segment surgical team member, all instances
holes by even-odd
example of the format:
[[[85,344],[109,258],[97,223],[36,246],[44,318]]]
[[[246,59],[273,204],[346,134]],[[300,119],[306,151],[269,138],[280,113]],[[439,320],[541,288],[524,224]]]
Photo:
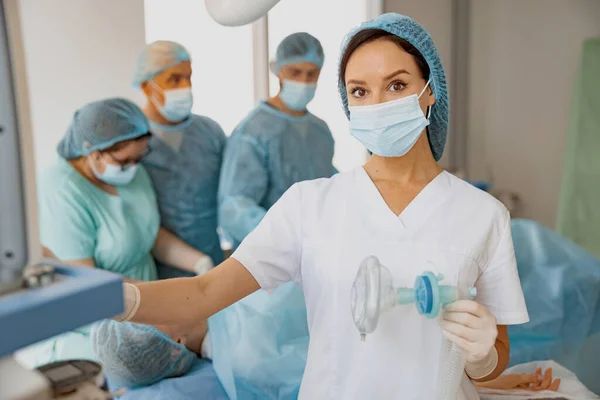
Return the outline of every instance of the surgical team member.
[[[330,131],[326,123],[309,112],[306,107],[313,98],[324,59],[323,48],[318,40],[307,33],[294,33],[283,40],[277,48],[275,58],[271,64],[271,70],[280,79],[280,90],[276,96],[260,103],[234,130],[228,142],[224,158],[219,191],[219,223],[227,237],[236,247],[260,222],[269,208],[277,201],[290,186],[301,181],[332,176],[335,171],[332,165],[334,142]]]
[[[57,147],[59,156],[55,163],[45,171],[39,186],[40,234],[42,245],[59,259],[72,264],[101,269],[120,274],[130,282],[149,281],[158,279],[154,258],[192,273],[205,255],[189,246],[160,226],[160,220],[153,187],[146,170],[138,163],[151,152],[148,143],[150,136],[147,119],[139,108],[128,100],[115,98],[93,102],[86,105],[76,112],[67,132]],[[37,365],[69,358],[94,359],[89,340],[89,327],[84,327],[48,340],[28,351],[33,357],[32,364]]]
[[[463,350],[467,379],[461,379],[459,399],[479,399],[472,381],[489,381],[500,375],[509,362],[509,343],[506,325],[527,322],[528,316],[516,266],[508,211],[496,199],[442,170],[436,162],[442,157],[447,134],[449,104],[444,70],[437,51],[427,31],[409,17],[387,13],[352,30],[342,45],[339,72],[339,92],[350,123],[350,133],[374,154],[363,167],[328,178],[293,185],[228,260],[204,276],[136,285],[125,284],[127,312],[121,317],[142,323],[176,323],[204,318],[261,288],[269,291],[290,280],[303,286],[311,335],[307,363],[300,391],[299,399],[435,399],[443,336]],[[409,287],[425,268],[444,275],[450,285],[464,281],[478,290],[475,300],[461,300],[447,306],[440,321],[423,318],[411,307],[396,307],[381,317],[376,331],[363,343],[351,316],[351,289],[361,261],[373,254],[390,269],[395,287]]]
[[[142,89],[148,101],[143,110],[150,123],[152,153],[143,159],[142,163],[148,172],[156,191],[162,226],[196,249],[210,256],[196,273],[202,273],[224,260],[217,231],[217,192],[222,159],[226,137],[219,124],[209,118],[191,113],[193,102],[191,77],[192,67],[190,55],[182,45],[169,41],[158,41],[147,45],[139,57],[133,75],[133,85]],[[173,271],[167,266],[159,265],[159,276],[170,277]]]

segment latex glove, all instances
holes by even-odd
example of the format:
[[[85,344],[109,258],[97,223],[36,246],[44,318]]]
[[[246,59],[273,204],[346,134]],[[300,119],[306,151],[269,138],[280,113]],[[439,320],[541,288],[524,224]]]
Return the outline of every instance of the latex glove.
[[[135,285],[128,283],[123,283],[124,307],[124,312],[121,314],[113,318],[115,320],[119,322],[124,322],[128,321],[133,318],[137,311],[141,300],[140,290]]]
[[[203,255],[196,263],[194,266],[194,270],[196,273],[196,275],[201,275],[207,272],[213,268],[214,264],[212,260],[209,256],[205,255]]]
[[[441,320],[440,324],[447,338],[461,348],[464,352],[467,363],[476,363],[486,358],[490,353],[494,347],[498,333],[496,319],[485,307],[471,300],[460,300],[446,306],[442,321]]]

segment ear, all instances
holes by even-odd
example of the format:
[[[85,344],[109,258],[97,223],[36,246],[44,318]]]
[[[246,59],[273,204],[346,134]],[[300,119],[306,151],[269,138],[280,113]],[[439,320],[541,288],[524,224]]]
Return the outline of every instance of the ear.
[[[150,97],[152,92],[152,90],[151,86],[148,81],[141,83],[141,88],[144,93],[146,97]]]
[[[436,98],[430,86],[428,89],[428,106],[431,106],[435,104],[436,100]]]

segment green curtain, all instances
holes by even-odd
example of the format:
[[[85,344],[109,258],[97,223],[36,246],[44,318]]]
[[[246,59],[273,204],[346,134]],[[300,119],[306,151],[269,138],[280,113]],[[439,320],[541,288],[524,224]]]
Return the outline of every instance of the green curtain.
[[[600,259],[600,37],[584,41],[580,68],[576,80],[573,94],[562,182],[557,224],[557,229],[560,234],[578,244]]]

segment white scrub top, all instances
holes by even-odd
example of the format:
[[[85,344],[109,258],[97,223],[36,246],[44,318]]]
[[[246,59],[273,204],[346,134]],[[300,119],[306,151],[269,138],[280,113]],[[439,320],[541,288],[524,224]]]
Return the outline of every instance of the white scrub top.
[[[398,306],[381,316],[377,330],[362,342],[351,316],[351,288],[360,264],[366,257],[374,255],[391,271],[395,287],[413,287],[415,277],[426,270],[445,275],[444,284],[468,284],[477,288],[477,301],[488,308],[502,325],[527,323],[528,315],[517,271],[510,227],[510,217],[503,205],[491,196],[446,172],[436,177],[398,217],[392,212],[363,168],[329,178],[295,184],[271,209],[261,223],[246,239],[233,256],[249,270],[263,289],[272,290],[284,282],[293,281],[302,286],[305,296],[310,337],[308,358],[299,399],[382,399],[425,400],[434,399],[440,358],[442,334],[437,320],[429,320],[419,315],[413,305]],[[460,399],[478,399],[478,394],[467,378],[462,380]]]

